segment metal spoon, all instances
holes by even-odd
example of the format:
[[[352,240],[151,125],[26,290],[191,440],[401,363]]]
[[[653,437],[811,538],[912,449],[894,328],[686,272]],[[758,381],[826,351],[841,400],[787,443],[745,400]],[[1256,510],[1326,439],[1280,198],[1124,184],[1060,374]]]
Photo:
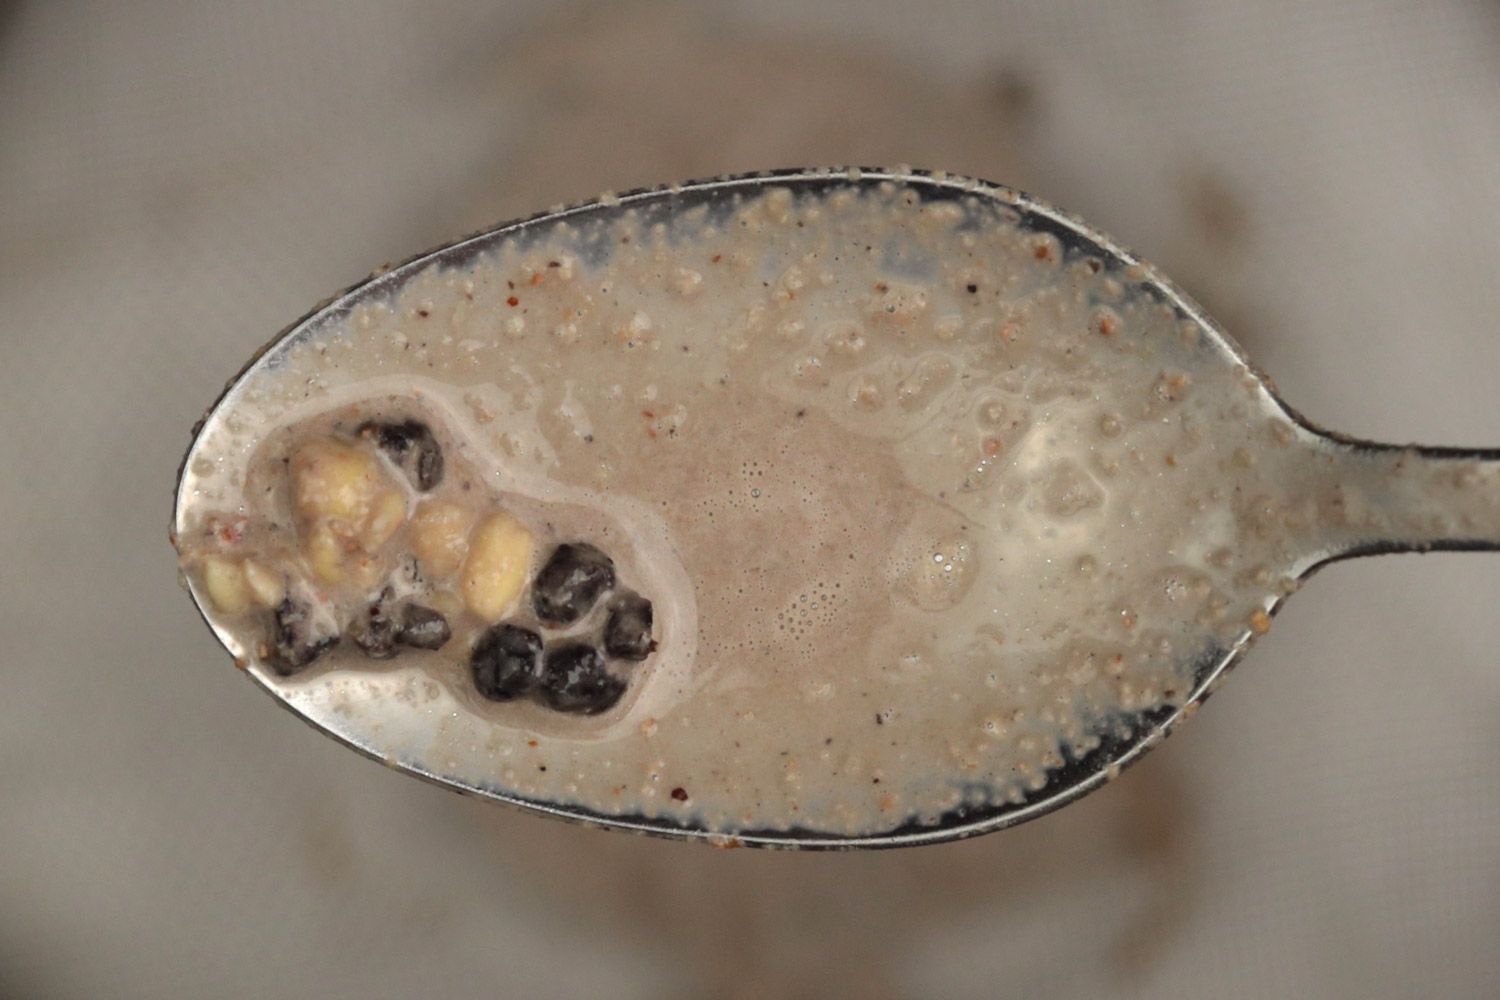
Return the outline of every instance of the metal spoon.
[[[544,232],[562,219],[579,226],[630,211],[661,222],[693,209],[713,211],[775,185],[802,195],[886,183],[908,185],[924,199],[986,199],[1006,206],[1026,227],[1057,237],[1065,254],[1093,257],[1135,272],[1144,286],[1230,360],[1245,361],[1239,348],[1201,309],[1157,271],[1087,224],[1024,194],[996,185],[921,171],[791,170],[708,180],[626,194],[512,222],[431,251],[379,273],[329,300],[276,336],[231,383],[197,428],[179,475],[173,531],[184,529],[184,510],[194,488],[193,461],[214,430],[233,413],[250,376],[280,363],[290,348],[335,332],[361,302],[389,299],[416,275],[432,266],[459,267],[507,239]],[[1171,733],[1175,724],[1194,711],[1253,642],[1255,631],[1247,628],[1234,642],[1208,641],[1210,652],[1194,664],[1192,689],[1184,704],[1138,713],[1130,725],[1100,734],[1100,745],[1048,772],[1045,786],[1020,801],[954,809],[935,824],[914,822],[879,835],[846,837],[810,830],[713,832],[663,819],[604,815],[576,805],[522,798],[450,760],[428,759],[409,750],[420,741],[421,716],[381,712],[379,705],[365,705],[356,713],[329,701],[290,700],[281,679],[256,662],[246,666],[253,679],[305,721],[356,750],[406,772],[449,787],[563,819],[669,837],[778,848],[820,849],[889,847],[942,842],[1005,828],[1049,812],[1103,785]],[[1267,382],[1263,387],[1297,428],[1291,446],[1322,456],[1341,478],[1378,484],[1385,522],[1397,527],[1383,537],[1333,531],[1277,572],[1300,581],[1334,559],[1393,552],[1500,549],[1500,451],[1387,445],[1354,439],[1318,429],[1278,399]],[[221,642],[239,657],[245,654],[232,635],[205,616]],[[1474,489],[1485,490],[1475,514]],[[201,611],[204,598],[189,584]]]

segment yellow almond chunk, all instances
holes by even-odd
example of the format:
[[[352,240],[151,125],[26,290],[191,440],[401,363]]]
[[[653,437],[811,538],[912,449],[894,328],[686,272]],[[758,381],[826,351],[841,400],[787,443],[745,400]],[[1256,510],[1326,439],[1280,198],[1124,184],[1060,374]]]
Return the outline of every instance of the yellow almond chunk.
[[[370,515],[375,499],[388,485],[376,458],[367,451],[329,439],[318,439],[301,446],[293,457],[291,465],[294,504],[298,513],[307,521],[330,519],[341,521],[351,530],[363,524]]]
[[[232,559],[217,555],[209,555],[202,560],[201,578],[210,601],[216,609],[225,614],[241,614],[250,608],[251,597],[241,565]]]
[[[373,553],[377,551],[392,537],[405,521],[406,513],[406,501],[397,490],[385,490],[374,501],[361,538],[361,544],[366,552]]]
[[[500,620],[512,606],[524,588],[529,571],[533,546],[531,532],[515,518],[504,512],[497,512],[484,519],[476,528],[470,541],[470,549],[462,569],[461,588],[467,607],[484,621],[493,622]]]
[[[337,585],[347,577],[344,562],[346,552],[344,542],[325,521],[314,525],[308,533],[304,545],[304,554],[314,576],[324,584]]]
[[[275,608],[285,597],[285,582],[282,575],[252,560],[246,560],[242,566],[243,577],[250,596],[259,606],[266,608]]]
[[[413,515],[410,534],[412,550],[421,564],[425,573],[434,577],[446,577],[457,571],[464,561],[468,548],[468,537],[473,517],[468,510],[450,502],[433,500],[422,503]]]

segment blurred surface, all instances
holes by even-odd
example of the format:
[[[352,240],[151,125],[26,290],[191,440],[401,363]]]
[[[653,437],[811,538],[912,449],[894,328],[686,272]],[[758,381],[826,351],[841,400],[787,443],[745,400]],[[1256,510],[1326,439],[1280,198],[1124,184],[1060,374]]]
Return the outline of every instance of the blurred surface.
[[[1500,243],[1500,9],[1491,4],[984,4],[979,2],[660,5],[192,4],[0,3],[0,481],[0,632],[6,636],[0,748],[0,997],[512,996],[1493,996],[1500,991],[1500,791],[1490,770],[1500,750],[1500,559],[1464,555],[1372,560],[1330,568],[1293,601],[1251,659],[1193,724],[1113,787],[1035,824],[961,845],[869,855],[778,855],[639,840],[519,816],[386,772],[299,725],[237,674],[178,589],[166,537],[172,480],[192,422],[254,348],[317,300],[380,264],[505,217],[612,189],[732,170],[835,162],[914,163],[1010,182],[1074,210],[1157,261],[1228,326],[1313,420],[1367,437],[1500,445],[1500,289],[1491,272]]]

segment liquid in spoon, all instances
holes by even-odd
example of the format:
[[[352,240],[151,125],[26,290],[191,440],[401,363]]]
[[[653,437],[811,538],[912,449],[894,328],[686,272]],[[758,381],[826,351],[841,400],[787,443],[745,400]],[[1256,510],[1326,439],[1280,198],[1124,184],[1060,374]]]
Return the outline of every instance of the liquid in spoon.
[[[285,700],[410,767],[525,801],[568,803],[595,814],[658,817],[721,832],[793,830],[866,837],[968,808],[1023,802],[1060,769],[1190,696],[1199,666],[1262,631],[1330,520],[1379,535],[1379,507],[1328,478],[1325,464],[1260,380],[1132,267],[1077,252],[998,203],[973,196],[932,199],[890,182],[809,193],[778,189],[665,218],[631,210],[594,223],[551,223],[455,267],[416,275],[393,297],[336,317],[250,373],[231,414],[209,426],[186,473],[178,536],[184,567],[237,656]],[[475,651],[508,627],[568,654],[596,701],[571,702],[541,684],[496,702],[495,669],[476,671]],[[560,545],[591,545],[611,561],[612,582],[574,621],[540,618],[535,580]],[[367,477],[363,506],[333,537],[302,500],[320,449]],[[470,561],[483,536],[523,534],[521,579],[510,599],[472,601]],[[358,642],[376,619],[414,606],[440,615],[449,634],[436,650],[397,641],[374,658]],[[603,647],[612,609],[630,595],[650,602],[645,658],[611,657]],[[370,427],[425,427],[444,458],[442,481],[427,484]],[[289,599],[323,648],[304,666],[277,655],[278,609]],[[209,575],[229,580],[216,607]]]

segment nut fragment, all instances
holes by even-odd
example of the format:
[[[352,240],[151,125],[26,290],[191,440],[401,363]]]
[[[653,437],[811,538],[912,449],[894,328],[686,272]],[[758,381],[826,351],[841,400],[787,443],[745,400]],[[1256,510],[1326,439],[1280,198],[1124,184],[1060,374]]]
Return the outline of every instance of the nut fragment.
[[[468,536],[473,520],[468,510],[448,501],[428,500],[419,505],[411,521],[410,534],[412,549],[428,577],[446,577],[457,571],[464,561],[468,546]]]
[[[244,579],[251,597],[259,605],[266,608],[274,608],[285,598],[286,588],[285,581],[282,575],[257,562],[246,559],[242,565]]]
[[[467,608],[484,621],[495,622],[504,616],[520,595],[528,576],[534,540],[528,529],[508,513],[501,511],[490,515],[477,526],[473,533],[468,554],[463,565],[460,584]]]
[[[376,498],[386,486],[385,478],[374,455],[330,438],[312,440],[298,449],[291,462],[294,504],[299,515],[308,522],[326,519],[337,522],[345,533],[352,534],[369,517]]]
[[[381,493],[374,503],[369,517],[366,521],[360,540],[361,546],[367,554],[377,552],[400,528],[406,517],[406,504],[404,498],[396,491],[390,490]]]
[[[379,568],[368,556],[378,553],[405,521],[406,509],[404,500],[371,453],[327,437],[304,444],[292,458],[293,502],[304,534],[304,553],[315,576],[323,583],[337,586],[350,576],[368,586],[378,577]]]
[[[304,545],[304,554],[315,578],[324,584],[337,585],[343,582],[347,575],[345,564],[346,552],[344,543],[327,522],[320,522],[309,529]]]
[[[279,604],[285,595],[285,583],[280,575],[251,560],[239,560],[213,553],[203,558],[200,571],[204,588],[213,607],[224,614],[241,614],[253,606],[272,608]]]
[[[210,555],[203,558],[201,573],[202,582],[211,603],[219,611],[225,614],[241,614],[250,608],[252,599],[241,565],[236,561],[220,555]]]

